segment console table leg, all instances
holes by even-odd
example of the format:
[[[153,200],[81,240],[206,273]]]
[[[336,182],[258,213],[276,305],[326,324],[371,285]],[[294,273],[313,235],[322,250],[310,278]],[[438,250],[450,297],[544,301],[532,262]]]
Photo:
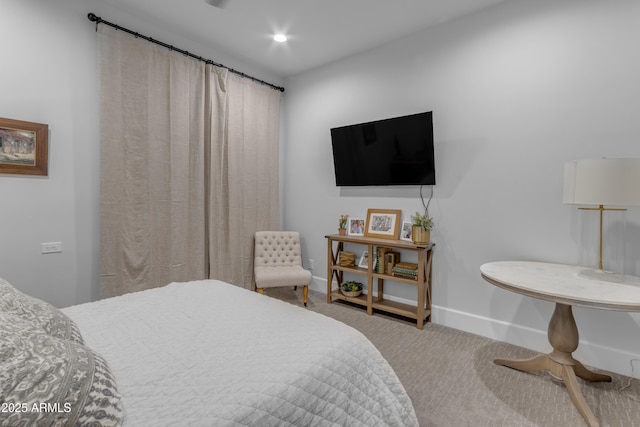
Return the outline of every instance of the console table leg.
[[[565,304],[557,303],[549,324],[548,333],[548,339],[553,348],[551,353],[537,356],[524,360],[495,359],[493,363],[500,365],[527,372],[547,371],[554,377],[564,382],[572,401],[586,422],[591,427],[598,427],[599,423],[595,415],[589,407],[580,389],[577,377],[589,381],[612,381],[610,376],[596,373],[585,368],[583,364],[572,357],[572,352],[576,350],[579,342],[577,326],[572,313],[572,307]]]
[[[550,370],[550,360],[547,354],[539,355],[529,359],[521,360],[499,359],[495,359],[494,362],[495,364],[508,367],[514,369],[527,372],[537,372],[545,370]]]
[[[553,348],[553,351],[550,355],[551,359],[561,364],[573,365],[575,361],[571,355],[577,348],[579,343],[579,336],[577,326],[572,311],[572,306],[560,303],[556,303],[554,311],[548,326],[548,338],[549,342]]]
[[[575,361],[575,365],[573,367],[574,373],[575,371],[576,376],[584,380],[594,382],[611,382],[612,380],[611,376],[603,374],[596,373],[588,369],[579,361]]]
[[[562,365],[562,376],[568,392],[574,404],[586,422],[589,427],[598,427],[599,423],[595,415],[589,407],[581,391],[572,366],[566,365]]]

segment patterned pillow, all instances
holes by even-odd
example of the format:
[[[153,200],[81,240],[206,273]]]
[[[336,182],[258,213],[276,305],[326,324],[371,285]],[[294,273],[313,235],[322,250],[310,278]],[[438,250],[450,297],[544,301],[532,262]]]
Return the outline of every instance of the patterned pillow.
[[[13,314],[27,321],[47,334],[55,337],[72,340],[80,344],[84,344],[81,334],[76,324],[67,316],[51,304],[25,294],[15,288],[5,280],[0,277],[0,312]]]
[[[0,425],[5,426],[24,425],[71,426],[75,425],[90,426],[118,426],[122,424],[123,414],[119,395],[114,378],[109,367],[102,357],[89,348],[69,340],[60,339],[43,333],[27,321],[11,314],[0,313],[0,401],[3,405],[3,413]]]

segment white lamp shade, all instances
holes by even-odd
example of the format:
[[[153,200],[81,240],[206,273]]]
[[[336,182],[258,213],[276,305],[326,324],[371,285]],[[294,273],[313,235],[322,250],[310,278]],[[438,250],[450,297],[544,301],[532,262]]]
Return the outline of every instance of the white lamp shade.
[[[640,206],[640,158],[621,158],[613,159],[603,158],[566,162],[565,169],[563,203],[572,204],[622,206]]]

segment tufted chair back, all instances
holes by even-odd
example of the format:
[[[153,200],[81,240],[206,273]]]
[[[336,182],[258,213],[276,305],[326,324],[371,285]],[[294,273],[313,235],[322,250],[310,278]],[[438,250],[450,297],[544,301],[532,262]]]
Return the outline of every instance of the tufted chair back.
[[[255,233],[255,245],[254,268],[263,267],[292,266],[302,266],[300,239],[298,232],[288,231],[260,231]]]
[[[265,288],[281,287],[286,286],[303,287],[303,301],[306,306],[308,293],[308,287],[312,279],[311,273],[302,267],[300,236],[298,232],[290,231],[257,231],[254,236],[255,241],[254,260],[255,290],[260,293],[264,293]]]

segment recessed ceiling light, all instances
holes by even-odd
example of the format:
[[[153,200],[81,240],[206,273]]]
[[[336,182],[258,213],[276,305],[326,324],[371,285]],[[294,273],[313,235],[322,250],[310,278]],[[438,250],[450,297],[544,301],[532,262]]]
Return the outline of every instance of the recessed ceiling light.
[[[287,36],[283,34],[277,34],[272,38],[277,42],[278,42],[282,43],[287,41]]]

